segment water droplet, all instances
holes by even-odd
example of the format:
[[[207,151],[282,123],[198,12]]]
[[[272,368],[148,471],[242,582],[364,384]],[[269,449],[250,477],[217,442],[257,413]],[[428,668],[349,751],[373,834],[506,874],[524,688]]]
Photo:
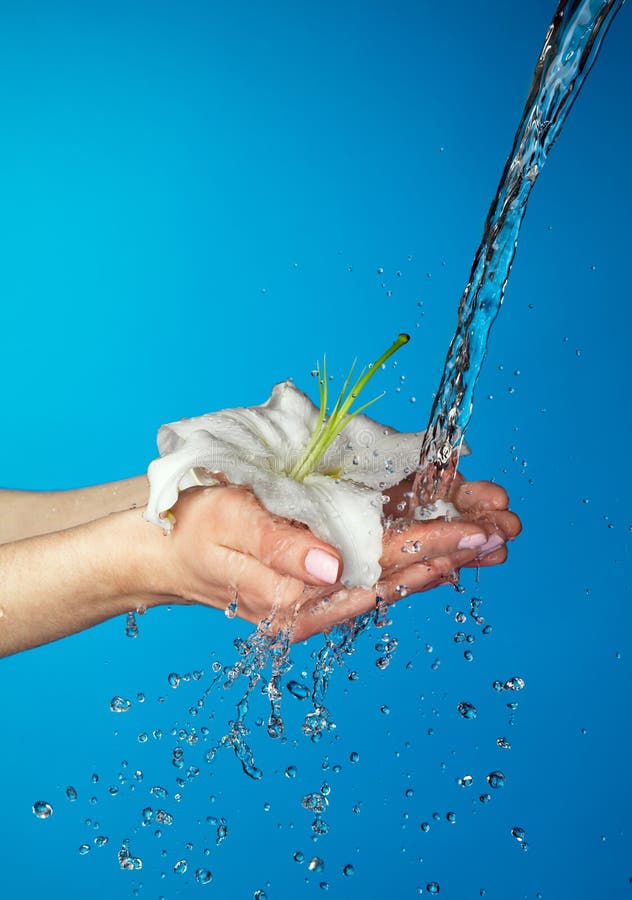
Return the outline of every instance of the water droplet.
[[[474,705],[465,701],[458,704],[457,709],[463,718],[470,719],[475,719],[477,715],[477,711]]]
[[[470,774],[463,776],[456,779],[457,783],[461,786],[466,787],[470,787],[473,783],[474,779]]]
[[[293,857],[294,861],[300,864],[304,861],[304,854],[300,851],[296,851],[293,855]]]
[[[511,744],[507,739],[503,737],[499,737],[496,742],[498,747],[502,749],[511,749]]]
[[[378,266],[376,270],[376,271],[378,275],[382,275],[384,272],[384,268],[380,266]]]
[[[168,795],[167,789],[161,786],[154,786],[150,789],[150,793],[158,798],[165,799]]]
[[[506,690],[517,691],[521,691],[525,686],[525,681],[521,677],[515,676],[505,682],[504,686]]]
[[[237,615],[238,603],[237,596],[230,601],[228,603],[225,609],[225,614],[227,618],[233,618]]]
[[[46,819],[50,817],[53,813],[53,807],[48,802],[40,800],[35,802],[32,807],[32,810],[35,816],[41,819]]]
[[[66,789],[66,795],[69,801],[73,802],[77,800],[78,795],[76,789],[72,786],[68,786]]]
[[[324,861],[320,857],[314,856],[308,864],[308,869],[311,871],[321,873],[324,869]]]
[[[194,876],[196,881],[200,884],[204,885],[209,884],[212,880],[212,874],[210,870],[202,868],[198,868],[195,872]]]
[[[304,700],[308,698],[310,694],[310,690],[308,686],[295,680],[290,680],[287,684],[287,689],[293,696],[299,700]]]
[[[348,877],[351,877],[355,875],[355,869],[353,865],[352,864],[348,864],[344,866],[343,870],[343,874]]]
[[[97,847],[102,847],[106,845],[108,843],[109,839],[108,837],[103,835],[98,835],[100,836],[95,837],[94,842]]]
[[[429,894],[436,895],[440,893],[440,887],[439,883],[435,882],[429,882],[426,886],[426,890]]]
[[[179,874],[185,874],[189,865],[185,859],[179,859],[174,865],[173,869],[174,873]]]
[[[359,761],[360,757],[359,753],[355,751],[354,751],[350,753],[349,759],[351,763],[356,763]]]
[[[128,612],[126,618],[125,635],[130,638],[135,638],[139,635],[139,631],[134,612]]]
[[[420,540],[413,540],[415,541],[408,540],[403,544],[401,548],[402,552],[407,553],[416,554],[420,552],[422,548],[422,544]]]
[[[131,707],[131,701],[117,695],[112,698],[110,702],[110,711],[117,713],[123,713],[129,711]]]
[[[166,811],[162,809],[155,810],[155,820],[159,823],[165,825],[172,825],[174,820],[172,815]]]
[[[430,824],[427,822],[423,822],[420,824],[420,828],[422,832],[427,833],[430,831]]]
[[[519,843],[523,843],[526,838],[526,834],[525,829],[519,826],[514,826],[511,830],[512,835]]]
[[[180,682],[180,675],[174,672],[173,672],[168,675],[168,682],[171,687],[175,689],[179,686]]]
[[[86,844],[82,844],[78,849],[79,854],[81,855],[85,855],[89,853],[91,848],[90,845]]]
[[[290,779],[291,779],[295,778],[297,773],[297,769],[295,765],[291,765],[286,768],[285,772],[285,776]]]
[[[499,771],[494,771],[489,774],[486,779],[488,783],[493,789],[497,789],[505,787],[506,779],[505,774]]]
[[[216,845],[218,846],[228,837],[229,831],[228,826],[225,819],[221,818],[218,825],[216,833]]]
[[[456,813],[452,811],[450,811],[446,813],[446,820],[451,824],[455,824],[456,820]]]

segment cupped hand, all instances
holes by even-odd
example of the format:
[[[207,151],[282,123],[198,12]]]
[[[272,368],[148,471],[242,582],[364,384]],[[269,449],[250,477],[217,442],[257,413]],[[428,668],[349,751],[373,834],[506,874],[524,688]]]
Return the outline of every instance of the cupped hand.
[[[457,508],[461,518],[449,521],[443,518],[413,523],[396,522],[385,530],[381,580],[373,591],[340,588],[336,590],[308,589],[305,593],[305,600],[295,614],[293,640],[298,641],[375,608],[378,596],[389,605],[411,594],[423,592],[444,584],[456,584],[459,569],[466,567],[488,567],[504,563],[507,557],[507,542],[518,536],[522,527],[518,516],[508,510],[508,495],[502,487],[487,481],[468,482],[457,474],[446,498]],[[391,491],[391,508],[395,507],[409,485],[402,485],[399,491]]]
[[[507,492],[491,482],[466,482],[458,475],[450,487],[449,498],[462,517],[393,525],[385,530],[381,580],[374,590],[346,589],[338,581],[342,566],[339,552],[314,536],[305,526],[269,514],[248,489],[228,485],[208,488],[192,488],[182,492],[174,510],[177,524],[171,533],[165,536],[152,526],[150,545],[142,580],[157,603],[166,601],[204,604],[223,609],[255,624],[275,613],[272,629],[289,628],[296,642],[374,608],[378,594],[388,603],[442,584],[453,582],[460,567],[487,566],[503,563],[507,555],[506,542],[516,537],[522,528],[518,517],[508,510]]]

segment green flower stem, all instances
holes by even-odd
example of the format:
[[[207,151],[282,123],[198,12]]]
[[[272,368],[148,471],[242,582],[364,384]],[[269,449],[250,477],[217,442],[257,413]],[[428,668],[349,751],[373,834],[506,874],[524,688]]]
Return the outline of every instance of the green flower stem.
[[[326,412],[328,393],[326,367],[326,359],[323,363],[323,372],[317,367],[319,383],[320,407],[318,422],[301,459],[290,472],[290,477],[301,482],[314,471],[327,449],[352,418],[374,403],[379,397],[374,398],[351,412],[350,408],[377,370],[402,346],[410,340],[408,334],[400,334],[394,343],[365,371],[359,377],[345,396],[355,367],[355,360],[346,378],[333,410],[328,418]]]

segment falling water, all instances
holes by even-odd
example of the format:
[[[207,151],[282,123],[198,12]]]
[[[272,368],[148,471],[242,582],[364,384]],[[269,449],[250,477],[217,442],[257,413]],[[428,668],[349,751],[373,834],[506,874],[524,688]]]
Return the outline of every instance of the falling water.
[[[415,498],[432,499],[440,495],[440,476],[459,452],[472,413],[474,389],[485,358],[490,331],[501,307],[530,193],[549,153],[596,58],[608,29],[625,0],[561,0],[546,35],[514,142],[485,222],[483,237],[475,255],[470,275],[459,306],[457,328],[449,348],[440,384],[436,394],[421,452],[421,464],[413,493]]]

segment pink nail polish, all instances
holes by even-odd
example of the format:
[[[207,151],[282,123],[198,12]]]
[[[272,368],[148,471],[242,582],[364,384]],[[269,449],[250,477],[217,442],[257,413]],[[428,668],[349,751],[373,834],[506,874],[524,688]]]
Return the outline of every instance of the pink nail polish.
[[[482,533],[475,533],[477,534],[464,535],[460,540],[457,546],[457,550],[477,549],[485,545],[487,541],[487,536]]]
[[[480,549],[478,556],[480,558],[485,557],[501,547],[505,542],[503,538],[498,534],[492,534],[487,540]]]
[[[305,568],[308,573],[314,577],[328,584],[334,584],[338,579],[339,562],[337,558],[320,549],[314,548],[307,553],[305,560]]]

